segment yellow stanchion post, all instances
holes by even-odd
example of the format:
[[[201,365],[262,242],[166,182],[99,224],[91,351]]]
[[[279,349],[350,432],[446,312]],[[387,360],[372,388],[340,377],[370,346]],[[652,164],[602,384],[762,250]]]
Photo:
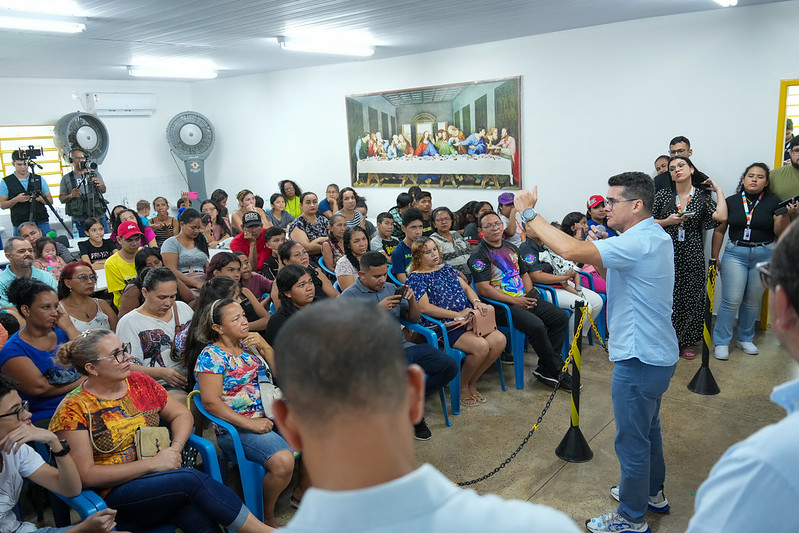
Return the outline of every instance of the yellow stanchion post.
[[[581,301],[576,302],[574,317],[575,326],[574,330],[575,334],[571,344],[570,355],[573,359],[570,423],[570,427],[555,451],[556,455],[563,460],[576,463],[589,461],[593,457],[593,453],[579,426],[580,381],[581,373],[581,351],[582,327],[587,311],[585,304]],[[563,371],[568,370],[568,360]]]

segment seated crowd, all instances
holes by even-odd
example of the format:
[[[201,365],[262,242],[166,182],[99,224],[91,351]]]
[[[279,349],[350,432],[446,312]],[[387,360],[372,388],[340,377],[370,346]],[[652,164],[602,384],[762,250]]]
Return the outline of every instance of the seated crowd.
[[[299,338],[286,339],[292,318],[324,299],[357,299],[379,305],[390,313],[408,365],[417,363],[427,375],[419,394],[432,395],[460,374],[460,405],[474,409],[491,400],[477,389],[481,377],[506,349],[506,337],[498,331],[482,332],[458,326],[502,303],[538,357],[532,376],[546,386],[572,390],[572,375],[563,371],[562,349],[573,335],[571,315],[582,304],[595,322],[601,320],[607,287],[600,272],[590,264],[573,264],[547,247],[515,209],[513,192],[499,194],[496,206],[472,200],[458,210],[434,205],[431,193],[415,187],[398,195],[395,207],[377,214],[375,226],[366,218],[366,202],[351,187],[328,186],[323,199],[285,179],[263,210],[263,199],[246,189],[237,193],[238,209],[228,212],[227,193],[218,189],[195,210],[184,197],[178,217],[171,216],[166,198],[154,198],[155,215],[148,219],[149,201],[139,202],[136,210],[117,205],[112,211],[112,236],[105,238],[103,221],[90,217],[84,223],[86,237],[75,254],[31,223],[23,223],[4,246],[9,265],[0,274],[0,403],[20,421],[32,420],[25,430],[0,430],[0,437],[19,431],[22,442],[45,442],[59,459],[55,473],[26,454],[19,472],[51,490],[71,495],[79,486],[97,491],[112,510],[79,526],[89,531],[151,528],[169,521],[185,531],[214,530],[219,526],[242,531],[265,530],[233,492],[196,470],[180,468],[182,450],[195,424],[186,405],[187,394],[197,389],[206,410],[239,430],[248,459],[264,464],[264,523],[277,528],[274,506],[299,469],[291,500],[300,500],[311,482],[287,441],[277,430],[268,402],[261,402],[261,375],[279,379],[272,345],[306,341]],[[656,178],[654,217],[673,240],[675,254],[674,323],[682,357],[691,359],[701,338],[705,279],[703,233],[713,228],[712,259],[718,259],[726,232],[730,234],[720,266],[726,277],[714,337],[716,358],[728,360],[734,325],[738,331],[737,344],[745,353],[758,353],[753,341],[755,316],[763,290],[749,255],[767,262],[778,238],[799,210],[795,202],[781,216],[771,214],[782,198],[773,193],[775,174],[763,163],[752,163],[742,174],[736,193],[726,198],[718,184],[694,167],[687,138],[673,138],[664,172]],[[605,215],[614,208],[598,193],[587,198],[586,209],[565,214],[558,228],[576,240],[584,240],[590,231],[614,237]],[[172,429],[172,445],[149,459],[136,458],[132,427],[162,422]],[[426,344],[402,324],[427,327],[466,354],[461,366],[439,345]],[[432,437],[422,416],[413,419],[413,436],[421,441]],[[175,493],[154,511],[142,493]],[[217,427],[218,446],[232,454],[231,436]],[[99,269],[104,269],[108,292],[95,292]],[[799,140],[790,151],[792,165],[799,169]],[[70,461],[57,454],[61,449],[73,450]],[[497,324],[504,325],[505,312],[496,311]],[[328,332],[333,343],[346,330]],[[588,319],[581,334],[593,332]]]

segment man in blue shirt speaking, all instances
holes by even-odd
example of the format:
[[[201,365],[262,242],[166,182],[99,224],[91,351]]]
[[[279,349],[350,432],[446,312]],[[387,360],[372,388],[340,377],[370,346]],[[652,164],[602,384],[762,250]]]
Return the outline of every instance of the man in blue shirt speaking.
[[[607,223],[621,236],[603,240],[592,230],[586,241],[579,241],[552,227],[534,209],[538,199],[537,188],[516,194],[515,205],[525,225],[529,224],[547,246],[566,259],[593,265],[607,280],[607,307],[610,360],[615,363],[612,384],[612,397],[616,427],[615,448],[620,463],[621,477],[619,485],[611,488],[611,495],[620,502],[616,510],[586,521],[586,527],[593,532],[650,532],[644,516],[646,511],[665,512],[670,507],[663,494],[665,472],[659,411],[662,396],[668,388],[678,360],[678,343],[671,321],[674,275],[674,258],[672,240],[654,220],[651,213],[654,197],[654,181],[642,172],[626,172],[610,178],[606,199]]]

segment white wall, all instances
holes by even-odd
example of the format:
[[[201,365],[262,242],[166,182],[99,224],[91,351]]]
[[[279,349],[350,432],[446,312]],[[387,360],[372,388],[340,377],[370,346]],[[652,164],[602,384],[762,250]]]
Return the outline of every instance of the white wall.
[[[208,161],[208,191],[221,186],[232,195],[245,185],[268,197],[278,180],[291,176],[305,189],[323,193],[328,182],[348,184],[350,175],[344,95],[522,75],[523,184],[539,184],[544,215],[559,220],[567,211],[583,209],[588,195],[605,192],[607,176],[633,168],[651,173],[655,156],[666,151],[669,138],[682,133],[693,141],[695,163],[731,191],[744,166],[755,160],[773,163],[779,80],[799,77],[799,65],[790,59],[789,43],[799,12],[799,1],[753,6],[628,22],[400,58],[295,70],[191,84],[193,108],[209,117],[217,131],[218,143]],[[498,192],[432,189],[434,203],[458,207],[473,198],[495,201]],[[399,188],[364,188],[359,191],[369,199],[371,217],[392,205]]]
[[[184,182],[172,160],[166,138],[166,125],[175,114],[190,108],[190,92],[188,83],[125,81],[19,79],[0,79],[0,101],[2,105],[2,120],[5,125],[24,124],[53,124],[63,115],[77,111],[85,111],[82,103],[73,99],[73,92],[79,96],[89,92],[127,92],[152,93],[156,95],[157,111],[149,117],[100,117],[109,133],[109,149],[107,157],[99,169],[108,187],[106,197],[111,204],[126,203],[134,208],[137,201],[143,198],[151,201],[156,195],[165,195],[173,204],[185,188]],[[57,222],[51,214],[51,225],[54,229]],[[183,162],[179,161],[181,172],[185,172]]]

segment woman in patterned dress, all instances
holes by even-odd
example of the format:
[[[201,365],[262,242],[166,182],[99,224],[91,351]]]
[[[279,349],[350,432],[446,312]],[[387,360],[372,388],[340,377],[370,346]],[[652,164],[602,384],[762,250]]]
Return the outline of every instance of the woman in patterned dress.
[[[204,406],[213,415],[237,427],[247,459],[264,464],[267,471],[263,481],[264,491],[264,523],[277,528],[274,512],[274,505],[282,491],[289,485],[294,469],[294,454],[264,410],[258,383],[258,373],[270,372],[269,367],[273,366],[273,351],[260,334],[249,332],[248,322],[240,304],[229,298],[216,301],[201,315],[197,330],[198,339],[208,344],[198,356],[194,370]],[[234,454],[231,436],[219,427],[218,445],[229,454]]]
[[[452,266],[446,263],[440,264],[441,251],[435,241],[427,237],[423,237],[413,243],[411,270],[406,283],[413,291],[423,314],[445,321],[467,317],[471,313],[486,313],[488,305],[481,302],[478,295],[463,279]],[[476,381],[496,360],[506,345],[506,338],[497,329],[483,338],[471,331],[460,328],[446,332],[451,346],[467,353],[461,369],[461,404],[465,406],[475,406],[486,401],[485,397],[477,391]],[[433,323],[427,322],[422,318],[422,325],[430,327]]]
[[[653,209],[654,220],[663,227],[673,240],[675,272],[672,321],[676,331],[682,358],[691,359],[696,358],[695,345],[701,340],[704,321],[705,280],[704,232],[727,220],[727,206],[725,201],[715,202],[711,193],[716,192],[719,198],[724,199],[723,191],[714,181],[698,171],[688,157],[677,156],[670,158],[669,169],[672,180],[671,187],[656,191]]]

